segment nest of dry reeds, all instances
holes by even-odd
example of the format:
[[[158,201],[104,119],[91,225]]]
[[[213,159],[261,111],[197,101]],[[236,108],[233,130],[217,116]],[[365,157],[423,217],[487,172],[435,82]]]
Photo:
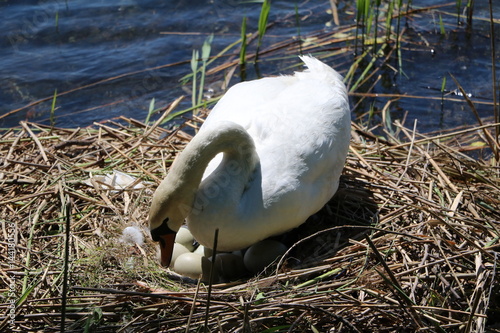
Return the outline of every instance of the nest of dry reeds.
[[[24,122],[18,127],[0,133],[0,270],[0,331],[25,332],[191,332],[195,331],[250,332],[499,332],[500,301],[497,258],[500,247],[500,168],[494,124],[487,123],[437,134],[421,134],[415,129],[385,120],[382,128],[367,129],[355,122],[352,126],[352,143],[339,190],[329,203],[300,227],[284,236],[290,248],[283,258],[258,276],[214,285],[179,278],[158,266],[157,247],[147,233],[146,224],[151,195],[178,152],[182,150],[199,124],[196,117],[173,129],[165,129],[158,125],[176,108],[177,100],[152,127],[128,117],[97,124],[87,128],[65,129]],[[335,36],[328,32],[314,36],[314,43],[299,43],[289,39],[260,53],[321,53],[326,57],[337,55],[346,62],[351,62],[349,43],[356,37],[342,37],[342,32],[355,30],[350,26]],[[360,65],[357,60],[346,75],[352,94],[360,99],[374,97],[372,79],[395,49],[384,38],[384,56],[374,56],[368,63],[375,68],[356,79],[353,74]],[[95,177],[113,174],[115,169],[136,179],[126,188],[111,188]],[[124,242],[121,231],[128,226],[141,227],[147,240],[141,245]],[[215,75],[237,65],[240,59],[232,54],[225,63],[206,73]],[[353,88],[367,83],[372,85],[364,94]],[[474,112],[473,103],[463,95]]]
[[[175,156],[190,139],[189,129],[198,125],[191,121],[174,130],[146,126],[135,120],[123,118],[86,128],[70,129],[52,128],[27,122],[0,135],[0,212],[3,237],[1,243],[2,318],[0,329],[21,332],[60,331],[62,324],[66,331],[109,332],[159,332],[196,331],[204,327],[209,331],[234,332],[274,332],[459,331],[468,332],[495,331],[499,312],[497,258],[500,234],[500,169],[484,143],[486,134],[492,131],[490,124],[427,137],[397,124],[394,133],[383,138],[353,124],[353,139],[339,192],[325,208],[292,233],[290,250],[280,261],[257,277],[212,286],[210,300],[206,285],[175,278],[157,265],[155,244],[147,236],[144,245],[128,245],[120,239],[123,228],[132,224],[144,228],[152,192]],[[85,182],[94,175],[111,173],[114,169],[135,177],[143,187],[112,190],[97,182]],[[472,150],[486,159],[473,159],[467,154]]]

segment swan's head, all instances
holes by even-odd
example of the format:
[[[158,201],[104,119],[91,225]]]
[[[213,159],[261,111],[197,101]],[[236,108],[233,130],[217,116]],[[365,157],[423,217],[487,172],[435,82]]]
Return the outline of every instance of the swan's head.
[[[189,208],[193,204],[187,200],[189,196],[183,195],[174,189],[171,185],[172,184],[167,177],[160,185],[154,193],[149,214],[149,226],[151,235],[153,240],[160,243],[161,261],[162,266],[168,267],[171,261],[176,233],[180,228],[189,212]]]

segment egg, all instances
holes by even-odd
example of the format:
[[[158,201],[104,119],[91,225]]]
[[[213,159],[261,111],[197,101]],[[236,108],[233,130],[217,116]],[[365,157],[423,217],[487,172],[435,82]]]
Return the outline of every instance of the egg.
[[[175,240],[175,242],[180,244],[186,247],[189,251],[193,251],[194,249],[194,238],[190,231],[189,232],[188,228],[180,228],[176,235]]]
[[[195,253],[188,252],[182,254],[178,256],[173,266],[173,270],[179,274],[185,276],[195,279],[201,279],[206,282],[209,278],[210,272],[210,262],[207,258]]]
[[[174,243],[171,262],[170,266],[173,267],[177,258],[181,255],[185,253],[190,253],[191,251],[183,245],[178,243]]]
[[[255,274],[260,272],[270,264],[285,253],[287,251],[287,247],[283,243],[273,240],[268,239],[259,242],[249,247],[245,254],[243,259],[245,267],[247,268],[247,270]]]
[[[220,253],[216,255],[215,265],[216,271],[220,277],[220,280],[225,281],[229,281],[237,279],[243,277],[247,273],[244,265],[242,256],[232,253]]]
[[[212,249],[207,248],[202,245],[199,245],[193,252],[206,257],[209,258],[211,258],[213,253]]]

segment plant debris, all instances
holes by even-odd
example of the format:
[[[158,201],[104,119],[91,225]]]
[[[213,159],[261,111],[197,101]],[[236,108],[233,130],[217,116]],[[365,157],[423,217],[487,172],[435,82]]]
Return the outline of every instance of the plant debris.
[[[397,123],[396,134],[382,138],[353,123],[351,147],[338,193],[325,207],[292,233],[290,250],[280,261],[258,276],[213,286],[208,317],[206,317],[207,286],[178,278],[159,267],[156,256],[157,247],[148,234],[143,245],[121,242],[123,228],[134,226],[145,229],[151,195],[175,156],[191,138],[192,128],[199,125],[190,120],[176,129],[151,128],[136,120],[123,118],[81,129],[62,129],[27,123],[1,134],[0,210],[2,234],[2,319],[1,328],[20,332],[59,331],[63,322],[67,331],[90,330],[94,332],[128,331],[157,332],[195,331],[207,321],[209,331],[260,331],[279,328],[283,331],[363,332],[374,328],[378,331],[448,331],[484,332],[487,324],[494,327],[499,309],[497,267],[500,232],[500,169],[489,153],[490,159],[474,159],[464,153],[489,149],[479,144],[485,131],[493,131],[493,124],[426,137]],[[95,181],[90,185],[85,183],[91,175],[110,175],[114,169],[129,175],[145,186],[139,187],[132,183],[124,189],[109,188]],[[68,280],[64,281],[66,220],[70,221]],[[68,284],[64,318],[61,317],[63,284]],[[12,322],[10,316],[12,307],[16,313]]]

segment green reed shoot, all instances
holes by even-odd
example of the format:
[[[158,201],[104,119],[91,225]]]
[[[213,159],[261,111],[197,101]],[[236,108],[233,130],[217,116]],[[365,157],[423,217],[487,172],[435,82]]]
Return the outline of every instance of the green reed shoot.
[[[374,50],[378,49],[377,48],[378,27],[378,21],[380,10],[381,0],[376,0],[375,3],[376,7],[375,16],[375,20],[374,27],[375,25],[374,32]]]
[[[401,19],[403,4],[403,0],[398,0],[397,3],[398,9],[398,13],[396,27],[396,39],[398,44],[397,47],[399,50],[399,37],[401,29]]]
[[[197,82],[197,78],[198,62],[199,54],[197,50],[193,50],[193,52],[191,62],[191,69],[193,73],[192,82],[192,104],[193,108],[197,103],[196,100]]]
[[[440,31],[441,35],[445,36],[446,33],[444,25],[441,14],[439,14],[439,19]]]
[[[375,13],[372,9],[371,5],[368,9],[366,21],[365,35],[368,36],[369,36],[372,30],[372,26],[374,21],[375,21],[374,17]]]
[[[388,5],[387,13],[386,18],[386,40],[390,40],[391,39],[392,23],[392,17],[394,9],[394,2],[392,1],[390,1]]]
[[[473,10],[474,4],[474,0],[469,0],[467,4],[467,28],[468,30],[472,29]]]
[[[256,53],[256,57],[255,61],[257,62],[259,54],[259,51],[262,44],[262,40],[266,32],[268,22],[269,14],[271,7],[271,1],[269,0],[264,0],[262,4],[258,25],[258,41]]]
[[[357,44],[358,38],[359,26],[361,26],[362,48],[362,50],[364,50],[365,44],[365,32],[366,22],[368,15],[370,7],[369,4],[370,6],[369,0],[357,0],[356,3],[356,19],[357,23],[356,28],[356,37],[355,39],[356,43],[355,48],[357,51]]]
[[[400,37],[401,17],[403,4],[403,0],[398,0],[398,12],[396,30],[396,48],[398,60],[398,65],[399,75],[403,74],[402,65],[402,52],[400,42]]]
[[[152,114],[154,113],[155,109],[155,98],[152,98],[152,99],[149,105],[148,113],[145,120],[145,124],[149,124],[148,123]]]
[[[55,89],[52,101],[51,107],[49,121],[50,119],[50,126],[53,127],[55,126],[55,114],[57,95],[57,89]]]
[[[247,27],[247,18],[243,17],[241,29],[241,44],[239,57],[240,75],[242,81],[245,81],[246,77],[246,61],[247,39],[246,33]]]
[[[214,35],[210,35],[205,41],[202,47],[202,64],[201,73],[200,84],[198,94],[198,103],[199,105],[202,101],[204,88],[204,84],[207,65],[208,60],[210,56],[211,48],[211,44],[213,40]]]
[[[366,126],[370,126],[371,123],[373,118],[374,118],[375,112],[375,101],[373,101],[370,105],[368,113],[368,117],[367,121]]]
[[[461,9],[462,1],[460,0],[456,0],[457,17],[457,26],[460,25],[460,19]]]
[[[241,43],[239,59],[239,64],[243,66],[246,62],[246,58],[247,40],[246,32],[247,28],[247,18],[243,17],[242,21],[241,30]]]
[[[59,32],[59,11],[56,11],[55,18],[55,27],[57,32]]]
[[[295,16],[297,28],[297,32],[299,44],[299,54],[301,55],[303,54],[302,49],[302,41],[301,34],[300,19],[297,2],[296,4],[295,2]]]
[[[441,111],[443,111],[444,107],[444,97],[446,90],[446,76],[444,76],[443,79],[441,87]]]

